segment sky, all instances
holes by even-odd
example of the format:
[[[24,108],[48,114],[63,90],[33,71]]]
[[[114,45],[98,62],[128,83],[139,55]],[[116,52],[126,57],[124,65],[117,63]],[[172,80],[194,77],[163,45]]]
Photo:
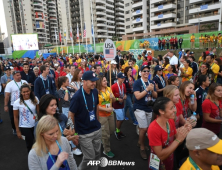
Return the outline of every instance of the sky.
[[[5,33],[5,37],[7,37],[8,36],[6,23],[5,20],[4,10],[3,5],[3,0],[1,0],[0,1],[0,13],[1,19],[0,20],[1,32],[4,33]],[[5,2],[7,0],[4,0]]]

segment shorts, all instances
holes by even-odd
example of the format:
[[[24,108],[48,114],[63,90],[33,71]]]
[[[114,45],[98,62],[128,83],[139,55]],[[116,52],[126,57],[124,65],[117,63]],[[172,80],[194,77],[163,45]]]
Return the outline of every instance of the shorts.
[[[136,109],[134,112],[136,118],[139,126],[139,128],[148,128],[152,119],[152,112],[146,112],[142,110]]]
[[[124,108],[122,109],[114,109],[114,111],[116,114],[116,119],[120,121],[124,120],[125,118]]]

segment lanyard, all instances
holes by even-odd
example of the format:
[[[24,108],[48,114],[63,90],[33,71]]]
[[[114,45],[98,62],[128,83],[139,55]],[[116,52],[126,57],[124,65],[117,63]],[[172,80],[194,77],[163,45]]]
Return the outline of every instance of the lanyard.
[[[213,64],[214,66],[214,63],[210,66],[212,70]]]
[[[167,121],[166,125],[167,129],[167,135],[168,133],[166,145],[169,145],[170,133],[170,129]]]
[[[185,101],[183,102],[184,101],[180,98],[182,104],[184,115],[187,116],[187,115],[184,105],[185,105]]]
[[[146,89],[146,85],[142,79],[143,78],[140,78],[144,88],[144,91]],[[148,94],[146,96],[149,94],[152,95],[152,93],[148,92]],[[148,86],[149,84],[149,79],[148,81]]]
[[[51,154],[48,150],[48,148],[46,148],[48,152],[49,156],[53,163],[54,165],[55,163],[54,159],[53,159]],[[62,150],[61,147],[56,139],[56,142],[59,148],[61,154]],[[65,162],[66,170],[68,165],[67,161],[68,160],[63,161]]]
[[[24,104],[28,109],[31,113],[32,114],[34,115],[33,111],[32,111],[26,103],[24,100]]]
[[[192,165],[193,165],[196,170],[200,170],[200,169],[196,163],[195,163],[191,157],[189,157],[189,160]]]
[[[165,85],[165,82],[162,77],[161,78],[157,75],[155,76],[158,77],[160,80],[163,87],[164,89]],[[160,79],[162,78],[162,80]]]
[[[221,109],[220,109],[219,105],[216,104],[216,102],[213,102],[218,108],[220,113],[220,112]],[[219,104],[221,104],[219,103]]]
[[[46,89],[45,86],[45,84],[43,80],[43,77],[41,76],[42,81],[44,86],[44,89]],[[48,83],[48,90],[49,88],[49,79],[47,77]]]
[[[82,87],[82,92],[85,103],[86,108],[88,112],[90,112],[88,108],[87,103],[85,97],[84,91]],[[93,111],[95,107],[95,104],[93,92],[92,91],[93,104]]]
[[[123,97],[124,96],[124,92],[123,83],[122,86],[122,92],[118,82],[117,80],[118,90],[119,88],[120,97]]]
[[[59,123],[60,130],[62,135],[63,135],[63,131]]]
[[[15,81],[14,79],[14,81],[20,91],[20,89],[21,85],[20,88],[17,83]],[[21,84],[22,86],[22,81],[21,80]]]
[[[101,91],[101,95],[104,101],[106,101],[102,93]],[[106,97],[107,97],[106,91],[105,93]],[[109,94],[111,93],[107,90]]]

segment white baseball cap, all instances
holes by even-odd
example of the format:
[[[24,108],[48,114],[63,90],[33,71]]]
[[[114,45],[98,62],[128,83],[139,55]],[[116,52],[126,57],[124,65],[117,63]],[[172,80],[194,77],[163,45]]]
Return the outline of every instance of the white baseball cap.
[[[117,64],[117,63],[114,59],[113,61],[112,59],[111,64]]]

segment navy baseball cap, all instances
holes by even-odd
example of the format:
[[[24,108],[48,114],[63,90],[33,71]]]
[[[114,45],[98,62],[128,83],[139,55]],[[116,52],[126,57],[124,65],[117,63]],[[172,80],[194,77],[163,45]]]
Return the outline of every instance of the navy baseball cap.
[[[84,72],[84,73],[82,77],[82,80],[88,80],[92,81],[96,81],[100,78],[97,78],[96,74],[92,71],[88,71]]]
[[[158,65],[154,67],[156,68],[153,70],[158,71],[159,71],[163,69],[162,66]]]
[[[7,70],[11,70],[10,66],[6,66],[5,68],[5,72]]]
[[[148,68],[149,70],[149,66],[148,65],[144,65],[141,67],[141,71],[143,71],[143,69]]]
[[[125,74],[120,72],[119,74],[118,72],[117,78],[122,78],[120,79],[126,78]]]

